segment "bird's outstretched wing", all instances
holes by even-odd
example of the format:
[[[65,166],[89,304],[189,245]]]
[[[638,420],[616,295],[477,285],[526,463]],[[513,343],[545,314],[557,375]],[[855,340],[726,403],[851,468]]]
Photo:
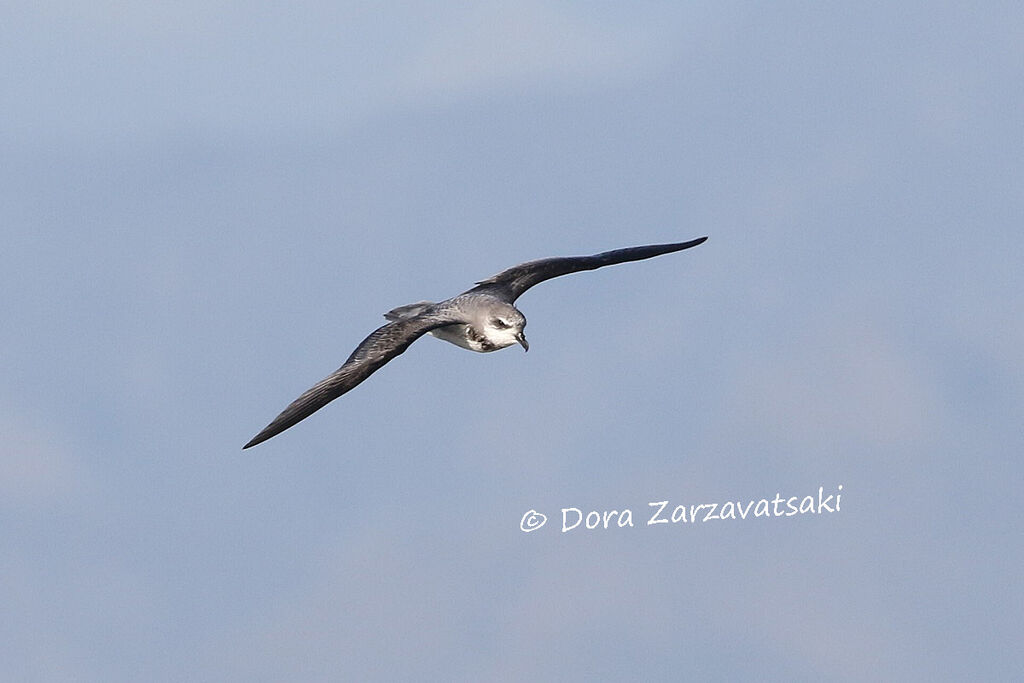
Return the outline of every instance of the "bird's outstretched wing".
[[[342,366],[301,395],[286,408],[265,428],[248,442],[242,449],[250,448],[274,436],[296,424],[335,399],[352,389],[388,362],[405,351],[416,340],[434,328],[461,321],[451,311],[434,309],[412,318],[390,322],[377,329],[361,342]]]
[[[646,259],[696,246],[707,240],[706,236],[686,242],[670,244],[641,246],[614,250],[590,256],[549,258],[527,262],[507,269],[487,279],[480,281],[472,291],[487,291],[500,295],[511,303],[530,287],[549,279],[572,273],[626,262]]]

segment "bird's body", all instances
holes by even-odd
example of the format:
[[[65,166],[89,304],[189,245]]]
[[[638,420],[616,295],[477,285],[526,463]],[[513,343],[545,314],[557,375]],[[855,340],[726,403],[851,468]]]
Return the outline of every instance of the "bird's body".
[[[404,352],[413,341],[426,333],[471,351],[486,353],[518,344],[529,350],[524,331],[526,318],[513,304],[525,290],[542,281],[570,273],[631,261],[640,260],[689,248],[702,243],[708,238],[704,237],[682,243],[635,247],[605,252],[591,256],[550,258],[520,264],[479,282],[472,289],[439,303],[424,301],[395,308],[383,315],[389,322],[376,330],[360,343],[340,368],[300,396],[264,429],[242,448],[248,448],[264,441],[287,429],[354,387],[393,358]]]
[[[520,339],[516,337],[515,330],[525,326],[525,319],[517,309],[491,294],[472,292],[467,292],[439,304],[458,311],[466,321],[442,326],[429,331],[430,335],[469,350],[484,353],[494,351],[518,343],[528,347],[524,336]],[[440,305],[425,301],[393,309],[385,314],[385,318],[392,321],[407,320],[421,315],[431,307]]]

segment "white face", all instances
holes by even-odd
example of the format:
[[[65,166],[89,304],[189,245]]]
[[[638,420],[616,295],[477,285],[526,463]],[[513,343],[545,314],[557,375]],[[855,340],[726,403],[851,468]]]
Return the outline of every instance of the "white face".
[[[509,310],[489,315],[485,321],[485,333],[487,340],[497,347],[502,348],[519,343],[525,346],[523,332],[526,322],[524,317],[517,310],[510,308]]]

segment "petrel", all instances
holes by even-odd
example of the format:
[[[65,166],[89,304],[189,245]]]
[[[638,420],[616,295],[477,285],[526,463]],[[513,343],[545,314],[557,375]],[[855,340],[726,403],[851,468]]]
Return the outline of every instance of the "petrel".
[[[706,240],[706,236],[686,242],[633,247],[609,251],[589,256],[548,258],[522,263],[476,283],[474,287],[454,297],[438,303],[423,301],[396,308],[383,315],[389,322],[373,332],[360,343],[341,367],[297,398],[266,427],[248,442],[243,449],[256,445],[289,428],[355,387],[388,362],[402,353],[419,337],[428,334],[466,349],[482,353],[494,351],[518,343],[528,352],[529,345],[524,334],[527,318],[513,305],[517,298],[534,285],[559,276],[621,263],[646,259],[699,245]]]

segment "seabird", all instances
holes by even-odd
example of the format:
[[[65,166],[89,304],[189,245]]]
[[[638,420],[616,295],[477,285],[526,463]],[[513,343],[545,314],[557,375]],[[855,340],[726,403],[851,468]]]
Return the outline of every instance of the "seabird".
[[[527,262],[510,268],[477,283],[472,289],[439,303],[424,301],[396,308],[383,315],[389,322],[373,332],[360,343],[341,367],[301,395],[242,448],[250,448],[286,430],[361,383],[374,372],[403,352],[419,337],[428,334],[471,351],[490,352],[519,343],[526,352],[530,348],[524,333],[526,318],[514,305],[515,300],[527,290],[540,282],[567,274],[621,263],[646,259],[696,246],[704,242],[707,236],[686,242],[633,247],[609,251],[590,256],[549,258]]]

